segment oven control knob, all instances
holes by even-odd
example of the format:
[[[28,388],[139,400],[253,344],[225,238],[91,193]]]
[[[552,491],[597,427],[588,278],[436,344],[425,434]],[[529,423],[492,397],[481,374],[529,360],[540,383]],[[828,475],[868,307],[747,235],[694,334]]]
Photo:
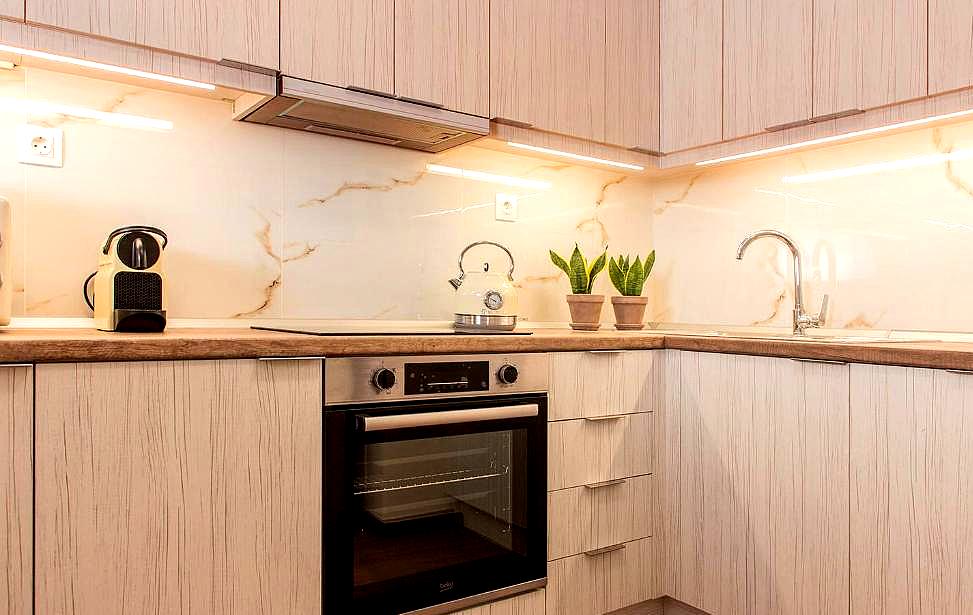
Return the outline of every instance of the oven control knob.
[[[517,382],[519,375],[519,371],[514,365],[504,364],[499,369],[497,375],[498,378],[501,383],[511,385]]]
[[[380,368],[373,373],[372,378],[372,384],[380,391],[388,391],[392,389],[396,382],[396,376],[393,370],[386,368]]]

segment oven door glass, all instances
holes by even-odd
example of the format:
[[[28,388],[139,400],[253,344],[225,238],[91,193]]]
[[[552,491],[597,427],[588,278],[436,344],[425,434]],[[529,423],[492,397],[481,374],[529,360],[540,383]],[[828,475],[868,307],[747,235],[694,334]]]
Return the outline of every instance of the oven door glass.
[[[545,577],[546,525],[545,469],[541,461],[547,454],[539,433],[546,426],[536,418],[480,421],[430,427],[399,428],[359,434],[359,442],[351,456],[351,505],[349,511],[353,529],[353,590],[355,605],[364,613],[401,612],[490,591]]]

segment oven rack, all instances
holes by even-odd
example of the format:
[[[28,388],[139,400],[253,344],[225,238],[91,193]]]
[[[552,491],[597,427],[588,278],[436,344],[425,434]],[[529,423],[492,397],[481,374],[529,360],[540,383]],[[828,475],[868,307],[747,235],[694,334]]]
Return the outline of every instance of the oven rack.
[[[509,469],[505,466],[500,472],[491,467],[466,469],[401,478],[381,480],[354,482],[354,495],[363,495],[396,491],[479,480],[502,477],[508,473]]]

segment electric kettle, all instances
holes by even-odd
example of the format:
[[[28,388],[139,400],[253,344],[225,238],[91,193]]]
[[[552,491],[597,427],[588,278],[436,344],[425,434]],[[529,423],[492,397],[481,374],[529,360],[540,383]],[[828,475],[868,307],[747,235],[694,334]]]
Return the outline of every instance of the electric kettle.
[[[514,259],[510,251],[501,244],[490,241],[477,241],[464,248],[458,259],[460,273],[459,277],[448,280],[456,291],[454,328],[458,331],[471,332],[511,331],[516,327],[518,305],[517,298],[517,291],[513,283]],[[481,245],[491,245],[504,251],[509,259],[510,267],[506,274],[491,272],[489,263],[484,262],[480,270],[468,272],[464,271],[463,258],[471,248]]]

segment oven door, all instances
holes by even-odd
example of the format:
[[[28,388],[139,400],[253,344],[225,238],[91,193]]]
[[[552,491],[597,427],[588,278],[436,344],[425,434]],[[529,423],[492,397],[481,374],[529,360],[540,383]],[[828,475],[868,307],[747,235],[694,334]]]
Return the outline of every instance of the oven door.
[[[398,614],[450,603],[450,610],[543,585],[546,577],[546,395],[519,395],[458,400],[328,408],[325,417],[326,457],[325,461],[324,586],[325,613]]]

